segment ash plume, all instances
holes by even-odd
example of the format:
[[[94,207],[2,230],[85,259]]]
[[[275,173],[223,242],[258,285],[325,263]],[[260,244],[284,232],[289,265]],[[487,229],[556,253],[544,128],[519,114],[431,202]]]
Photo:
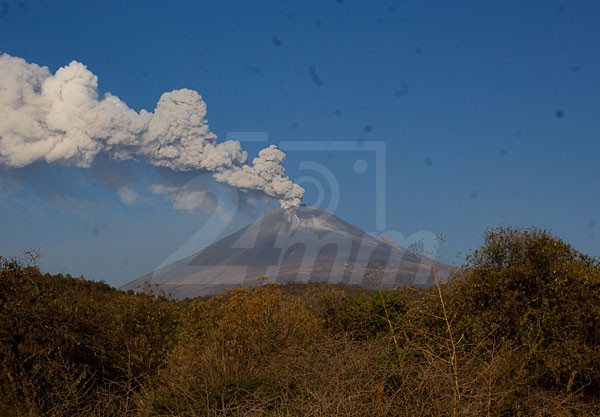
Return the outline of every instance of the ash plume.
[[[206,104],[196,90],[180,89],[162,94],[153,112],[142,110],[137,113],[116,96],[109,93],[99,98],[97,77],[81,63],[73,61],[52,74],[48,68],[3,53],[0,57],[0,164],[9,167],[22,167],[39,161],[89,168],[99,154],[104,154],[115,160],[138,160],[177,171],[205,170],[212,173],[216,180],[244,190],[256,190],[278,199],[284,208],[299,205],[305,190],[288,178],[282,164],[286,155],[273,145],[261,151],[250,166],[247,162],[247,155],[238,141],[217,142],[217,137],[209,128],[206,118]]]

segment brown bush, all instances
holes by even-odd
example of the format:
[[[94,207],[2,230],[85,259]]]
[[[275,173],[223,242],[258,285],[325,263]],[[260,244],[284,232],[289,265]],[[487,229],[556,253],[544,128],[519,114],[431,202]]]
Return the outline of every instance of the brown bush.
[[[484,246],[471,257],[466,269],[448,284],[425,290],[408,289],[367,291],[352,287],[310,283],[240,289],[190,302],[180,302],[159,296],[119,292],[104,284],[40,273],[38,269],[6,261],[0,271],[0,415],[17,416],[304,416],[600,416],[599,370],[600,268],[596,260],[586,257],[545,231],[496,228],[488,233]]]
[[[319,329],[318,319],[308,309],[302,299],[284,294],[275,284],[247,289],[235,289],[191,306],[187,314],[180,342],[173,352],[169,366],[161,373],[159,395],[150,394],[153,409],[171,413],[175,411],[184,413],[206,412],[215,408],[223,408],[238,397],[240,390],[257,389],[270,389],[263,376],[263,368],[277,354],[293,349],[300,349],[316,336]]]

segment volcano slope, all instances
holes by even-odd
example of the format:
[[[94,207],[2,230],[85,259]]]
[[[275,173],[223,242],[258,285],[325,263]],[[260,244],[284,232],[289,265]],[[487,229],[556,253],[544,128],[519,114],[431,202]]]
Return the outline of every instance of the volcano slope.
[[[434,283],[432,259],[409,251],[397,244],[385,235],[377,238],[327,211],[310,205],[304,205],[294,208],[272,210],[249,225],[211,245],[199,252],[139,278],[125,285],[122,289],[140,289],[147,284],[169,293],[178,299],[218,293],[225,289],[237,286],[259,285],[267,282],[284,283],[295,281],[323,281],[333,283],[357,284],[369,288],[377,287],[390,288],[401,286],[429,287]],[[445,281],[456,268],[439,262],[435,266],[436,275],[441,282]],[[374,274],[373,269],[379,269],[379,274]]]

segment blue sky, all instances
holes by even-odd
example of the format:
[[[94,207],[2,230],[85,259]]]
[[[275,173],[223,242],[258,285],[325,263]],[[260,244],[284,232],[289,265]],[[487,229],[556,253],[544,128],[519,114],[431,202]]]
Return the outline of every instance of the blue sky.
[[[375,156],[368,151],[289,151],[285,165],[292,180],[310,176],[323,186],[325,208],[332,196],[331,184],[322,173],[306,167],[323,167],[333,175],[340,197],[335,214],[370,232],[398,231],[406,236],[423,231],[446,235],[442,260],[455,263],[480,244],[486,228],[502,224],[548,228],[586,253],[600,255],[600,168],[598,161],[600,122],[600,3],[595,1],[467,2],[401,1],[281,1],[249,3],[238,1],[52,1],[0,1],[0,51],[49,67],[52,72],[74,60],[84,63],[99,78],[99,90],[116,95],[133,108],[152,110],[163,92],[181,88],[197,89],[207,103],[210,128],[224,141],[229,132],[266,132],[268,141],[242,142],[251,157],[270,143],[318,141],[384,142],[386,166],[386,226],[377,230]],[[9,257],[31,247],[42,250],[41,267],[54,272],[67,272],[120,285],[157,267],[200,230],[198,248],[226,232],[233,231],[275,205],[259,204],[253,214],[237,212],[233,221],[222,228],[204,229],[210,214],[176,209],[167,201],[149,196],[125,205],[111,187],[106,174],[124,178],[140,190],[164,173],[144,163],[99,161],[95,170],[38,164],[21,169],[2,169],[0,203],[1,253]],[[307,203],[317,200],[318,188],[305,182]],[[232,191],[214,184],[206,184],[225,196]],[[363,174],[354,169],[357,159],[362,161]]]

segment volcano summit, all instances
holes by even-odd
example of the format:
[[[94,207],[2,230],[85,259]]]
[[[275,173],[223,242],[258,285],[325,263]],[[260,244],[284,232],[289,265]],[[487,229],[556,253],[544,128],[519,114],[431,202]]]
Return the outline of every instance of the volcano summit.
[[[199,252],[139,278],[125,285],[122,289],[135,289],[147,283],[181,298],[217,293],[225,289],[234,287],[261,284],[268,282],[285,283],[293,281],[324,281],[334,283],[357,284],[367,287],[382,285],[386,288],[408,285],[427,287],[433,284],[433,261],[428,257],[412,253],[398,245],[385,235],[377,238],[346,222],[329,212],[309,205],[302,205],[298,207],[270,211],[256,221]],[[455,268],[438,262],[436,272],[441,281],[445,281]],[[379,283],[366,275],[372,267],[382,268]]]

